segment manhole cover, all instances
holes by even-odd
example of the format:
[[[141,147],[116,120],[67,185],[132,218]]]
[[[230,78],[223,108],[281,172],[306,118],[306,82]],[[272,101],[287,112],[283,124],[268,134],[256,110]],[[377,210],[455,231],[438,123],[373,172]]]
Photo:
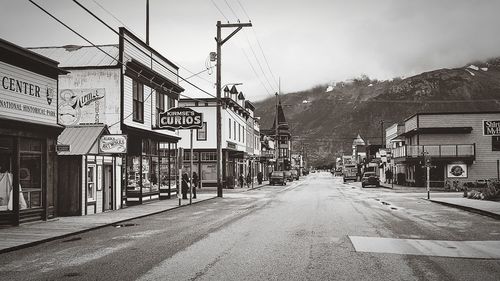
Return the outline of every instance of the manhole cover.
[[[77,241],[83,239],[80,237],[75,237],[65,240],[61,241],[63,242],[70,242]]]
[[[112,225],[117,228],[126,227],[137,226],[137,224],[129,223],[125,224],[118,224]]]

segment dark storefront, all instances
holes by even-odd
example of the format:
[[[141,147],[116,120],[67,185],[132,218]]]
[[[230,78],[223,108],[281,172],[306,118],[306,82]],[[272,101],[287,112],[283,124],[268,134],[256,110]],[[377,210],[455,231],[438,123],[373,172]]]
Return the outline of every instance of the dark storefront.
[[[24,222],[47,219],[57,215],[56,199],[57,195],[57,157],[55,149],[57,136],[64,129],[57,124],[57,101],[58,75],[67,73],[57,67],[58,63],[8,42],[0,39],[0,168],[0,224],[17,225]]]

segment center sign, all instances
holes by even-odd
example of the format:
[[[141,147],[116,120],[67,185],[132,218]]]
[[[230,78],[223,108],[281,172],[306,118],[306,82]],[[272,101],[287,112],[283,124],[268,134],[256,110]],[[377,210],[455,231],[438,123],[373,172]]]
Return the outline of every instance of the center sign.
[[[178,107],[180,108],[173,108],[165,112],[159,113],[159,125],[157,129],[201,129],[203,125],[202,113],[197,112],[189,108]]]

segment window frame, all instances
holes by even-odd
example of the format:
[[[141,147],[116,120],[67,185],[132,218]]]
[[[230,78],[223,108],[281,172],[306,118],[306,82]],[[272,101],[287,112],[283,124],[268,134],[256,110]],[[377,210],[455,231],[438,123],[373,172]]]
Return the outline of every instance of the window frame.
[[[161,112],[165,112],[165,98],[166,94],[164,92],[160,91],[156,91],[156,96],[155,94],[156,99],[155,102],[156,116],[155,114],[156,120],[156,126],[159,126],[159,115]]]
[[[86,184],[87,202],[96,202],[97,196],[96,197],[97,190],[96,181],[97,165],[95,164],[87,164],[87,168],[86,179],[87,177]],[[93,181],[89,181],[89,168],[92,168],[93,173],[92,180]],[[89,190],[89,185],[92,184],[92,193],[93,197],[90,197]]]
[[[132,111],[133,121],[141,123],[144,123],[144,84],[134,79],[132,79]]]
[[[207,122],[203,122],[202,124],[202,128],[201,129],[197,129],[197,141],[207,141]],[[200,137],[200,133],[204,133],[204,138],[202,138]]]

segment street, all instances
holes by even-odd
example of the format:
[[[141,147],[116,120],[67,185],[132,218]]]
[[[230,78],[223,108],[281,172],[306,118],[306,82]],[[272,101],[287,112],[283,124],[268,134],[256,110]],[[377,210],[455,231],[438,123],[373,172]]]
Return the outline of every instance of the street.
[[[361,188],[359,183],[342,183],[342,179],[325,172],[314,173],[284,186],[267,186],[241,193],[226,193],[223,197],[124,223],[120,227],[110,226],[32,247],[0,255],[0,280],[500,280],[500,221],[491,218],[430,202],[424,199],[425,193],[396,193],[389,189],[379,188]],[[413,247],[404,246],[413,243]]]

